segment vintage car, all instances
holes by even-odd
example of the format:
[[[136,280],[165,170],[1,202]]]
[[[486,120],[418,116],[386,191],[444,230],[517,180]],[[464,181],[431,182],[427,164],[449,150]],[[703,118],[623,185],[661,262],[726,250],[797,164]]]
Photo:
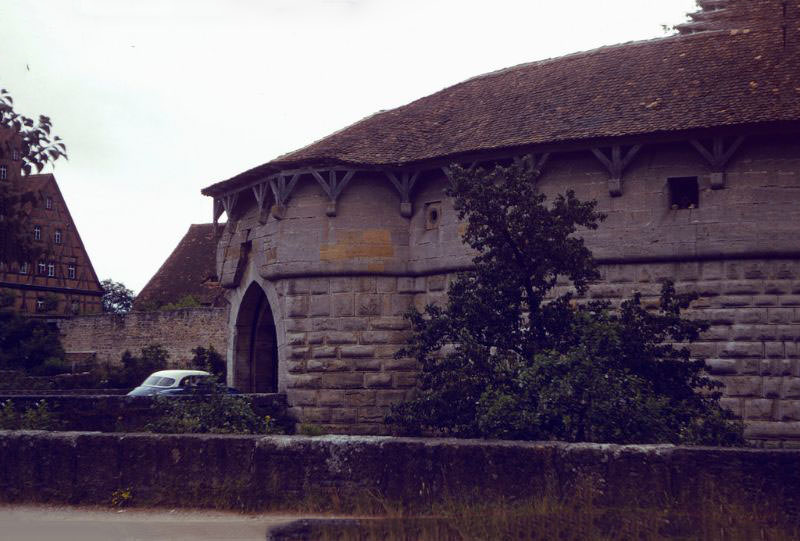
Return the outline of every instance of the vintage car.
[[[176,369],[157,371],[152,374],[139,386],[129,392],[127,396],[140,396],[163,395],[168,396],[177,395],[206,394],[212,391],[215,384],[210,373],[199,370],[180,370]],[[222,390],[230,394],[238,394],[238,390],[218,385]]]

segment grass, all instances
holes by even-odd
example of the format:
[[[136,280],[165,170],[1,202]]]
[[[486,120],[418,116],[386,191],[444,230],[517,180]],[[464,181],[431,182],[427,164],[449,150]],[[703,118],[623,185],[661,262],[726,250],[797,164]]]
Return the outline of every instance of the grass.
[[[607,505],[599,491],[587,480],[565,496],[546,489],[539,497],[519,502],[489,501],[467,503],[455,499],[435,505],[423,516],[404,516],[400,506],[389,505],[372,495],[366,495],[373,505],[362,502],[361,510],[373,516],[360,520],[357,526],[320,523],[318,528],[310,533],[313,539],[348,540],[491,540],[510,539],[524,541],[543,540],[692,540],[703,539],[743,541],[800,539],[800,525],[796,516],[788,515],[780,504],[761,497],[756,501],[743,501],[736,495],[721,496],[711,487],[690,502],[665,499],[657,504],[638,505],[634,497],[620,505]]]

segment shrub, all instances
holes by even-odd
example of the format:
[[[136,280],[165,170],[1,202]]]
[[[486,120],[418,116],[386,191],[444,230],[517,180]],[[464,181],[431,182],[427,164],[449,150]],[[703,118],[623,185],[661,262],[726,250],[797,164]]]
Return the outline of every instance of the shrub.
[[[11,400],[6,400],[0,407],[0,429],[13,430],[53,430],[57,429],[59,424],[56,418],[49,410],[46,401],[42,400],[38,401],[33,407],[27,409],[21,413],[17,412]]]
[[[254,411],[249,397],[226,394],[225,386],[213,383],[208,394],[200,394],[190,397],[156,397],[154,408],[158,411],[158,418],[147,426],[148,431],[163,433],[223,433],[246,434],[272,434],[281,432],[270,416],[259,417]]]
[[[167,368],[170,355],[163,346],[156,344],[142,348],[139,357],[135,357],[130,351],[126,350],[121,357],[121,366],[109,367],[108,374],[108,383],[109,387],[126,388],[138,386],[153,372]]]
[[[545,196],[536,191],[535,172],[515,166],[488,171],[453,168],[453,195],[460,219],[468,221],[463,238],[477,253],[472,272],[460,274],[449,288],[447,304],[409,312],[414,337],[397,355],[415,357],[422,368],[419,394],[415,399],[394,408],[387,420],[404,432],[460,436],[628,443],[649,442],[743,444],[742,425],[718,404],[720,384],[703,376],[704,361],[691,359],[688,349],[679,345],[696,339],[708,325],[680,317],[692,297],[676,295],[671,283],[664,283],[658,311],[645,310],[638,295],[615,308],[606,302],[576,302],[599,276],[590,252],[575,234],[579,228],[594,230],[605,217],[595,211],[595,202],[580,202],[570,190],[547,206]],[[554,291],[561,279],[570,281],[573,289]]]
[[[59,333],[53,324],[34,318],[25,318],[6,308],[0,310],[0,369],[20,370],[29,373],[40,367],[47,361],[55,362],[64,358],[64,351],[60,341]]]
[[[211,346],[207,349],[201,346],[192,350],[193,356],[190,362],[190,366],[194,369],[207,371],[215,376],[221,381],[225,381],[227,370],[226,360]]]

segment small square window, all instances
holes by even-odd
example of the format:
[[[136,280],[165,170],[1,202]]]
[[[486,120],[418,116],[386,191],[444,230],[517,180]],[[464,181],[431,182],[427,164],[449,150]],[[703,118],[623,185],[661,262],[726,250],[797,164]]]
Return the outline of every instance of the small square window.
[[[51,210],[53,207],[53,201],[51,197],[46,197],[45,203],[46,209]]]
[[[28,272],[28,264],[29,263],[25,262],[21,264],[19,268],[19,273],[22,274],[27,274]]]
[[[425,226],[426,230],[432,230],[438,228],[441,221],[441,201],[437,201],[433,202],[425,203]]]
[[[45,303],[44,299],[40,298],[37,298],[36,303],[36,311],[41,312],[45,310]]]
[[[7,166],[3,165],[0,165],[0,180],[7,180],[8,178],[8,171]]]
[[[76,275],[76,267],[73,263],[68,266],[68,278],[71,279],[75,279]]]
[[[51,277],[55,276],[55,267],[54,263],[49,263],[47,267],[47,274],[50,278]]]
[[[698,181],[697,177],[675,177],[668,179],[669,192],[670,198],[670,208],[674,210],[679,209],[694,209],[699,207],[699,194]]]
[[[43,275],[46,271],[46,264],[43,262],[39,262],[38,265],[38,273]]]
[[[34,228],[34,240],[41,240],[41,227],[37,225]]]
[[[56,230],[54,234],[54,240],[55,244],[62,244],[62,233],[60,230]]]

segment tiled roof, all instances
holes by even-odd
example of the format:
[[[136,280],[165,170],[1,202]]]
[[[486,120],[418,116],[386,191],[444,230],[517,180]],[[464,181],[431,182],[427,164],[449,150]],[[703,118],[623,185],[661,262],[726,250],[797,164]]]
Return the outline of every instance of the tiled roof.
[[[375,114],[308,146],[285,155],[203,190],[206,195],[215,195],[282,169],[313,165],[349,164],[364,165],[403,165],[491,150],[657,133],[800,120],[800,7],[793,1],[784,17],[781,0],[700,0],[702,10],[694,16],[697,20],[708,19],[707,32],[698,27],[679,28],[679,35],[646,41],[617,45],[518,66],[479,76],[392,110]]]
[[[223,304],[223,290],[219,287],[216,275],[216,250],[217,238],[214,233],[214,224],[193,224],[164,263],[136,297],[134,309],[158,308],[166,304],[175,303],[190,295],[203,305],[217,306]]]

